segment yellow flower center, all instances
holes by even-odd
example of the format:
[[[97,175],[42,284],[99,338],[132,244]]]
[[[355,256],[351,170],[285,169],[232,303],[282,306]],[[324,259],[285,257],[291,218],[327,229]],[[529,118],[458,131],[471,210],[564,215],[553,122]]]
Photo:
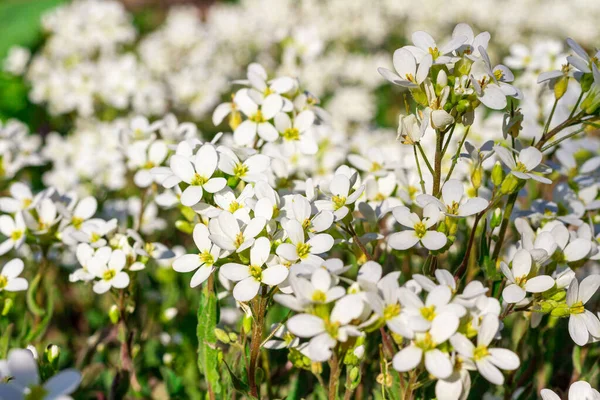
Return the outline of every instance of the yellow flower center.
[[[516,166],[516,171],[521,172],[526,172],[528,171],[526,166],[521,162],[519,161]]]
[[[207,250],[206,250],[199,254],[200,261],[204,264],[211,265],[214,263],[214,258],[211,253]]]
[[[190,185],[195,186],[201,186],[205,184],[208,180],[207,178],[201,176],[197,173],[195,173],[190,182]]]
[[[240,163],[239,163],[234,167],[233,171],[234,175],[239,178],[244,177],[247,173],[249,169],[247,165]]]
[[[92,243],[94,243],[101,239],[101,236],[97,233],[95,232],[91,234],[90,241]]]
[[[255,114],[251,115],[249,118],[250,121],[257,123],[261,123],[266,122],[266,120],[263,115],[261,111],[262,110],[257,110]]]
[[[249,268],[250,274],[255,280],[260,282],[262,279],[262,269],[260,266],[254,265],[250,265]]]
[[[435,311],[435,307],[433,304],[432,306],[426,307],[422,307],[420,310],[422,317],[429,321],[431,321],[435,318],[436,314]]]
[[[316,302],[323,303],[325,302],[327,298],[326,293],[320,290],[315,290],[312,295],[312,301]]]
[[[481,345],[476,347],[473,352],[473,359],[474,361],[478,361],[482,359],[490,354],[486,346]]]
[[[428,331],[423,337],[418,339],[415,341],[415,345],[424,351],[428,351],[434,349],[437,345],[434,341],[430,333]]]
[[[581,314],[585,312],[585,309],[582,301],[578,301],[569,307],[570,314]]]
[[[307,257],[310,253],[310,252],[311,247],[310,244],[304,243],[299,243],[297,246],[297,253],[299,257],[299,258],[303,259]]]
[[[236,201],[232,201],[229,206],[229,210],[232,214],[233,213],[238,210],[243,208],[243,206],[239,203]]]
[[[384,308],[383,317],[385,321],[390,320],[394,318],[400,314],[401,309],[400,304],[396,303],[397,304],[392,304],[388,305]]]
[[[338,335],[340,324],[339,322],[332,322],[326,321],[325,324],[325,330],[331,337],[336,338]]]
[[[433,60],[436,60],[441,54],[437,47],[429,47],[428,51],[432,56]]]
[[[106,270],[103,274],[103,278],[105,281],[109,281],[115,277],[116,275],[116,271],[112,269],[108,269],[110,270]]]
[[[296,128],[288,128],[282,133],[282,137],[286,140],[291,141],[296,141],[300,139],[300,133],[298,129]]]
[[[78,217],[73,217],[71,221],[72,225],[77,229],[80,229],[83,222],[83,219]]]
[[[33,202],[32,199],[28,198],[22,200],[22,207],[24,208],[28,208],[32,203]]]
[[[0,290],[4,289],[7,286],[8,282],[8,278],[6,276],[2,275],[0,275]]]
[[[13,241],[17,241],[18,240],[22,237],[23,233],[23,231],[19,230],[14,230],[11,234],[11,236],[10,236]]]
[[[244,243],[245,239],[242,232],[241,232],[237,234],[234,243],[235,247],[238,248]]]
[[[419,239],[423,238],[427,232],[427,229],[424,223],[423,222],[419,222],[414,225],[414,227],[415,233]]]
[[[378,171],[382,169],[382,165],[376,162],[373,162],[371,166],[370,172],[374,172]]]
[[[332,197],[332,201],[334,204],[335,211],[345,206],[346,202],[346,197],[336,195]]]

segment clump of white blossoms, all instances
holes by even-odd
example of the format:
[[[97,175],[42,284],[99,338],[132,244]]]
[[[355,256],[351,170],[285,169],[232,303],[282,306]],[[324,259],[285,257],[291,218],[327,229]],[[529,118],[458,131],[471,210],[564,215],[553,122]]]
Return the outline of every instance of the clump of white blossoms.
[[[55,118],[71,122],[68,132],[32,136],[21,123],[10,121],[0,127],[0,357],[0,398],[68,398],[77,388],[85,398],[107,392],[110,398],[255,398],[372,398],[454,400],[497,396],[558,398],[547,386],[565,392],[568,381],[595,379],[600,331],[597,295],[599,287],[600,142],[597,138],[600,115],[599,56],[569,39],[570,56],[549,46],[530,57],[523,47],[513,47],[505,65],[495,61],[492,35],[459,23],[450,35],[418,31],[390,57],[393,69],[374,66],[389,57],[369,53],[382,40],[374,27],[348,21],[395,21],[386,15],[389,5],[356,8],[353,2],[332,2],[335,13],[316,3],[299,7],[286,3],[271,14],[262,0],[212,8],[201,22],[186,8],[170,12],[161,28],[140,38],[120,3],[83,0],[49,13],[42,23],[48,37],[41,50],[31,55],[15,50],[4,68],[13,75],[23,74],[31,86],[29,97]],[[375,87],[393,93],[388,104],[398,131],[367,125],[376,113]],[[53,345],[36,361],[32,352],[43,341],[57,341],[73,350],[59,358]],[[598,393],[582,380],[569,388],[571,398],[592,399]],[[296,13],[310,15],[316,26],[300,24]],[[543,72],[539,87],[519,87]],[[363,53],[343,55],[353,40]],[[55,376],[59,366],[76,365],[82,374],[70,368]],[[564,66],[555,66],[558,55],[566,60]]]

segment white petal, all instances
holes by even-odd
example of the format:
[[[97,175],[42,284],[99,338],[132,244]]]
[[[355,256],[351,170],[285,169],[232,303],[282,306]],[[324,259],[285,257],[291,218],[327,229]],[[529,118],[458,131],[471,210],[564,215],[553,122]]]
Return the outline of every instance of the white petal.
[[[129,285],[130,281],[129,275],[126,272],[122,271],[118,273],[117,273],[111,282],[112,286],[119,289],[123,289]]]
[[[416,236],[415,231],[409,230],[394,233],[388,237],[388,243],[390,247],[396,250],[404,250],[408,249],[412,247],[419,242],[419,238]]]
[[[1,274],[10,280],[11,279],[16,277],[20,275],[24,268],[24,264],[22,260],[18,259],[13,259],[8,262],[5,265],[2,269]]]
[[[186,157],[175,154],[170,159],[170,166],[173,173],[183,181],[187,183],[190,183],[195,173],[194,168],[191,162]]]
[[[363,311],[364,305],[361,296],[354,294],[356,295],[348,295],[337,301],[331,313],[330,318],[332,322],[338,322],[342,325],[346,325],[352,320],[359,317]]]
[[[502,385],[504,382],[504,377],[498,368],[496,368],[489,360],[489,356],[482,359],[477,361],[476,362],[477,367],[482,376],[490,382],[496,385]]]
[[[491,342],[495,336],[498,331],[499,327],[499,321],[497,316],[490,314],[486,314],[483,318],[478,334],[477,339],[477,346],[488,346]]]
[[[448,356],[443,353],[437,349],[433,349],[425,352],[425,365],[428,372],[439,379],[443,379],[448,377],[452,374],[453,368],[452,364]]]
[[[180,199],[181,203],[185,206],[191,207],[198,203],[202,199],[203,195],[203,190],[201,186],[188,186],[183,192]]]
[[[429,332],[436,343],[440,344],[444,342],[450,338],[455,333],[458,328],[459,324],[459,319],[456,315],[446,312],[435,317],[431,324],[431,327]]]
[[[329,251],[333,247],[334,241],[333,237],[328,234],[317,234],[310,239],[307,243],[311,246],[310,252],[313,254],[320,254]]]
[[[518,356],[513,352],[507,349],[497,348],[489,348],[490,355],[489,360],[496,366],[501,369],[506,370],[513,370],[517,369],[520,365],[520,361]]]
[[[261,109],[263,116],[266,120],[270,120],[280,111],[283,106],[283,101],[281,96],[277,94],[271,94],[264,99]]]
[[[233,290],[233,295],[236,300],[241,302],[248,301],[254,298],[257,294],[260,287],[260,283],[252,277],[248,277],[238,282],[235,286]]]
[[[323,320],[313,315],[307,314],[299,314],[293,316],[289,319],[287,323],[287,327],[291,333],[299,337],[306,338],[312,337],[324,332],[325,329]]]
[[[542,389],[540,392],[540,394],[542,398],[542,400],[561,400],[561,399],[557,394],[552,391],[548,389]]]
[[[200,260],[199,255],[195,254],[188,254],[178,257],[173,263],[173,269],[177,272],[181,272],[183,273],[192,271],[198,268],[201,264]]]
[[[568,328],[570,336],[577,345],[582,346],[586,345],[589,339],[589,334],[585,322],[585,318],[584,314],[572,314],[569,318]]]
[[[473,358],[473,351],[475,347],[472,342],[468,339],[461,333],[455,333],[449,340],[452,345],[456,351],[464,357],[469,358]]]
[[[350,182],[349,178],[344,175],[338,174],[334,176],[329,185],[329,191],[334,195],[342,197],[347,197],[350,189]]]
[[[8,368],[16,383],[22,386],[26,387],[39,384],[38,366],[31,352],[25,349],[12,349],[9,353],[7,360]]]
[[[529,147],[522,150],[519,154],[519,161],[523,163],[527,169],[527,171],[531,171],[541,163],[542,159],[542,154],[539,150],[534,147]]]
[[[442,248],[446,245],[447,241],[447,237],[443,233],[435,231],[427,231],[425,235],[421,240],[422,245],[430,250],[438,250]]]
[[[581,281],[579,285],[578,298],[584,304],[588,302],[590,298],[594,295],[600,286],[600,275],[594,274],[595,275],[590,275]]]
[[[406,372],[411,370],[417,367],[420,363],[423,355],[423,351],[419,348],[415,346],[411,345],[399,351],[393,358],[393,368],[398,371],[402,372]]]
[[[250,275],[248,266],[242,264],[232,263],[228,263],[223,265],[220,269],[220,273],[226,278],[232,281],[240,281],[249,277]]]
[[[204,144],[198,151],[195,157],[194,163],[196,172],[205,179],[209,179],[213,174],[217,167],[218,163],[218,155],[216,150],[214,146],[210,144]]]
[[[67,395],[72,393],[76,390],[79,385],[81,381],[81,373],[73,369],[67,369],[60,372],[56,375],[52,377],[44,383],[44,387],[48,392],[47,396],[54,396]]]
[[[190,287],[194,288],[203,283],[211,274],[215,268],[211,266],[204,265],[198,269],[194,274],[190,282]]]
[[[526,281],[525,288],[526,291],[532,293],[541,293],[551,288],[555,285],[555,281],[552,277],[545,275],[541,275],[543,276],[538,276],[530,279]]]
[[[266,268],[262,273],[262,282],[270,286],[275,286],[281,283],[287,278],[289,270],[285,266],[281,265],[277,265]]]
[[[505,287],[502,293],[503,299],[508,303],[517,303],[523,300],[526,296],[526,292],[519,286],[515,284],[510,284],[509,286]]]

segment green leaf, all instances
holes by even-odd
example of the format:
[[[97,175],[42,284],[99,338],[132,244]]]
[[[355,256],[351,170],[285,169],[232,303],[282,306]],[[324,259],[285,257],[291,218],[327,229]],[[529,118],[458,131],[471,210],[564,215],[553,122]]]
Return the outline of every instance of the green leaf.
[[[223,363],[225,364],[227,371],[228,371],[231,378],[234,389],[248,396],[250,396],[249,391],[249,385],[236,376],[227,363],[224,361]]]
[[[220,384],[220,379],[218,367],[218,355],[217,340],[215,330],[218,320],[218,302],[214,292],[205,287],[203,290],[202,295],[198,309],[198,323],[197,327],[198,347],[198,366],[200,371],[205,377],[207,383],[215,393],[219,393],[221,389]]]
[[[161,367],[160,370],[167,388],[168,393],[170,396],[174,396],[178,394],[182,391],[183,387],[182,379],[171,369],[165,367]]]
[[[41,274],[37,274],[31,283],[27,292],[26,300],[29,311],[33,314],[37,316],[43,316],[45,312],[44,308],[40,307],[36,302],[36,296],[38,292],[38,288],[42,278]]]
[[[6,359],[12,334],[13,328],[14,328],[14,324],[10,323],[7,327],[3,333],[0,339],[0,359]]]
[[[46,331],[52,319],[53,314],[54,310],[54,302],[56,293],[49,280],[45,280],[45,290],[47,294],[46,301],[46,308],[43,312],[44,317],[40,323],[34,326],[32,330],[28,333],[25,339],[25,342],[34,342],[43,335]]]

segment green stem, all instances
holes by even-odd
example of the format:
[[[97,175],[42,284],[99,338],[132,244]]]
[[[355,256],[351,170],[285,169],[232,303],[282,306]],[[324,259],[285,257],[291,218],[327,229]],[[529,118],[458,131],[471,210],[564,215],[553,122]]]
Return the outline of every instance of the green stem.
[[[540,151],[543,152],[574,136],[584,131],[584,128],[581,128],[569,134],[543,147]]]
[[[337,349],[335,349],[332,358],[329,362],[330,368],[330,372],[328,390],[328,400],[336,400],[338,396],[338,386],[339,378],[341,373],[341,369],[339,367],[339,359],[337,353]]]
[[[416,146],[413,146],[414,154],[415,159],[420,180],[419,182],[421,186],[422,192],[424,194],[426,193],[425,188],[425,183],[423,177],[422,172],[418,158],[417,149],[416,151]]]
[[[495,262],[497,259],[500,253],[505,235],[509,224],[511,215],[516,201],[518,196],[519,189],[517,188],[514,193],[513,193],[508,197],[499,233],[498,238],[494,247],[494,251],[491,259]]]
[[[451,166],[449,171],[444,181],[444,184],[449,180],[454,170],[458,160],[460,157],[460,153],[470,130],[470,126],[465,129],[465,132],[462,137],[455,154],[453,157]]]
[[[250,351],[250,360],[248,368],[248,380],[250,388],[250,394],[256,398],[259,398],[259,388],[256,382],[256,372],[257,364],[260,354],[260,345],[262,341],[265,311],[266,311],[266,299],[263,299],[262,293],[259,296],[253,300],[254,306],[254,315],[255,319],[252,326],[252,335]]]
[[[442,151],[443,143],[443,133],[437,129],[436,134],[436,148],[434,164],[434,178],[432,194],[436,197],[440,194],[441,175],[441,164],[443,155]]]
[[[418,148],[425,162],[427,167],[432,175],[432,176],[434,175],[434,171],[429,161],[426,156],[424,151],[420,143],[415,144]]]

